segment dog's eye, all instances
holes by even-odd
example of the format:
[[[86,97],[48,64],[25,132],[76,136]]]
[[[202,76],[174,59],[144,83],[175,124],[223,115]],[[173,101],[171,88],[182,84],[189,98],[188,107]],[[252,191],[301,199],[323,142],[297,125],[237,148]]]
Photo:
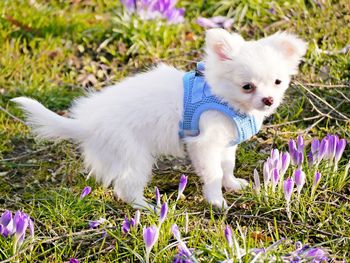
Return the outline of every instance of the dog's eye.
[[[282,81],[278,79],[276,79],[275,82],[276,86],[277,85],[281,84]]]
[[[249,93],[253,92],[256,88],[256,86],[252,83],[248,83],[243,86],[242,87],[243,91],[247,93]]]

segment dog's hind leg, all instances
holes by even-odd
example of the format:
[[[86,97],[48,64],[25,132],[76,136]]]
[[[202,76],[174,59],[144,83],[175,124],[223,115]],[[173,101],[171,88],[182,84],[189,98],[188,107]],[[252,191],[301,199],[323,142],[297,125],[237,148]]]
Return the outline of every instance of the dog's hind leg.
[[[144,197],[144,189],[151,178],[153,162],[154,161],[152,157],[143,156],[139,155],[135,156],[132,163],[128,163],[128,166],[124,166],[124,168],[122,171],[118,171],[118,175],[113,181],[114,191],[115,195],[124,201],[132,205],[136,209],[142,209],[153,208],[146,201]]]

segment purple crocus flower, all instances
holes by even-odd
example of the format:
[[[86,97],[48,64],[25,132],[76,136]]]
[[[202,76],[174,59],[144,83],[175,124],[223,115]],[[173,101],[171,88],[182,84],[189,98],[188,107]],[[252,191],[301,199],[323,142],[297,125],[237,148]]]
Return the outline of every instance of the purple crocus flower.
[[[23,241],[25,237],[25,233],[27,228],[28,227],[30,218],[24,213],[20,211],[17,211],[14,217],[15,235],[15,243],[21,244]]]
[[[69,263],[80,263],[78,259],[72,258],[69,260]]]
[[[285,199],[288,204],[290,202],[293,191],[294,186],[294,182],[293,178],[289,178],[284,181],[284,189],[283,187]]]
[[[185,9],[183,8],[175,9],[177,8],[171,8],[173,9],[169,9],[163,13],[163,16],[167,19],[169,23],[176,24],[180,23],[184,21],[184,17]]]
[[[28,215],[23,212],[19,211],[16,212],[14,217],[12,219],[12,212],[6,210],[2,215],[0,219],[0,234],[6,237],[13,236],[11,235],[15,234],[14,240],[15,244],[15,248],[17,245],[21,245],[25,237],[25,234],[28,227],[29,229],[30,234],[33,238],[34,234],[34,224],[32,220]]]
[[[131,228],[136,227],[140,222],[140,212],[138,209],[135,214],[134,218],[131,218],[125,217],[123,222],[122,225],[122,231],[125,235],[126,234],[130,231]]]
[[[301,191],[301,190],[303,187],[304,186],[306,177],[304,172],[300,169],[297,169],[294,174],[294,179],[297,187],[297,191],[299,195]]]
[[[231,247],[233,246],[232,231],[231,227],[227,225],[224,232],[226,240],[230,248]]]
[[[288,144],[291,161],[292,165],[296,165],[300,167],[301,167],[302,164],[304,159],[304,153],[303,155],[304,149],[304,142],[303,137],[299,135],[297,139],[297,144],[295,141],[291,139]]]
[[[125,217],[123,222],[122,225],[122,232],[125,234],[129,232],[132,226],[133,228],[136,224],[134,219],[133,218],[129,219],[128,217]]]
[[[304,257],[309,260],[314,259],[312,260],[317,260],[317,262],[320,262],[327,261],[327,253],[323,250],[320,248],[313,248],[306,250],[303,254]]]
[[[178,189],[178,195],[177,199],[178,201],[181,196],[187,184],[187,175],[186,177],[183,173],[183,175],[181,175],[179,184]]]
[[[107,220],[104,218],[100,218],[100,219],[93,221],[89,221],[89,228],[93,229],[98,227],[98,226],[102,224]]]
[[[135,11],[137,7],[136,6],[137,0],[121,0],[121,2],[124,6],[129,12],[134,12],[134,9]]]
[[[162,224],[164,221],[167,215],[168,211],[168,203],[166,202],[165,201],[161,207],[159,219],[160,224]]]
[[[145,245],[146,249],[146,253],[148,256],[149,259],[149,254],[152,249],[158,238],[158,230],[156,226],[152,225],[152,226],[143,229],[143,238]]]
[[[86,186],[86,188],[85,186],[81,193],[80,198],[81,200],[91,193],[91,188],[90,186]]]
[[[174,257],[172,263],[193,263],[196,262],[192,260],[193,254],[193,249],[184,249],[180,244],[178,247],[178,252]]]
[[[5,236],[3,237],[8,237],[12,235],[13,234],[15,230],[14,228],[12,216],[12,212],[8,210],[6,210],[2,215],[0,219],[0,226],[1,230],[0,231],[0,235]]]
[[[175,224],[173,224],[171,228],[171,230],[174,236],[179,243],[179,248],[180,246],[183,251],[183,253],[185,253],[189,258],[192,254],[192,253],[188,248],[185,243],[181,240],[181,235],[177,225]]]
[[[222,28],[227,29],[231,28],[232,25],[234,20],[221,16],[214,16],[216,17],[209,18],[199,17],[196,22],[201,26],[205,28]]]
[[[319,140],[317,139],[313,139],[311,143],[311,150],[308,154],[307,157],[309,165],[310,166],[314,165],[317,160],[318,162],[319,157],[318,157],[320,153],[320,146],[321,144]]]
[[[184,8],[176,9],[175,7],[177,0],[123,0],[121,1],[129,13],[135,13],[143,19],[157,19],[161,18],[166,19],[170,23],[179,23],[184,21]]]

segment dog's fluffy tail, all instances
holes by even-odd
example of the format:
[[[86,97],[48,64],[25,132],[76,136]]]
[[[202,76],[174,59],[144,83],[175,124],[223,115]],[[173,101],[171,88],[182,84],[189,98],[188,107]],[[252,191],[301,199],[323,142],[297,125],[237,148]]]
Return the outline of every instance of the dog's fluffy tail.
[[[32,128],[34,133],[41,139],[56,140],[60,140],[69,139],[78,140],[82,137],[84,133],[83,129],[79,124],[77,120],[63,117],[53,112],[46,108],[36,100],[24,97],[18,97],[10,100],[20,105],[27,115],[26,122]]]

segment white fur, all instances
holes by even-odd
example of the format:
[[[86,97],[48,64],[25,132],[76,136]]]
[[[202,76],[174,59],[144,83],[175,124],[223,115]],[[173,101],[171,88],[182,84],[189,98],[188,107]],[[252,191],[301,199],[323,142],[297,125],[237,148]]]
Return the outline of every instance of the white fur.
[[[158,156],[163,155],[184,156],[184,143],[186,143],[189,155],[196,171],[203,181],[204,194],[208,202],[218,207],[227,206],[222,194],[222,186],[231,191],[238,191],[247,185],[247,181],[233,177],[236,147],[227,148],[228,143],[237,136],[236,128],[232,122],[220,112],[208,111],[202,114],[199,125],[201,133],[197,137],[189,138],[184,142],[178,138],[178,125],[183,113],[183,78],[184,72],[167,65],[162,64],[150,71],[128,78],[117,84],[76,100],[71,110],[71,118],[64,118],[50,111],[34,100],[24,97],[12,99],[28,113],[27,121],[39,137],[52,140],[71,139],[80,144],[86,165],[98,180],[106,187],[113,185],[115,194],[123,200],[137,207],[147,206],[143,196],[144,189],[151,178],[153,164]],[[234,109],[253,115],[261,122],[278,107],[288,86],[291,75],[296,73],[296,68],[306,49],[306,43],[290,34],[278,33],[258,41],[245,41],[237,34],[231,34],[221,29],[212,29],[207,32],[206,41],[205,76],[214,93],[230,104]],[[247,94],[242,91],[242,86],[250,81],[257,86],[255,92]],[[272,96],[275,102],[269,107],[262,102],[262,98]],[[276,79],[283,81],[279,86],[274,84]]]

